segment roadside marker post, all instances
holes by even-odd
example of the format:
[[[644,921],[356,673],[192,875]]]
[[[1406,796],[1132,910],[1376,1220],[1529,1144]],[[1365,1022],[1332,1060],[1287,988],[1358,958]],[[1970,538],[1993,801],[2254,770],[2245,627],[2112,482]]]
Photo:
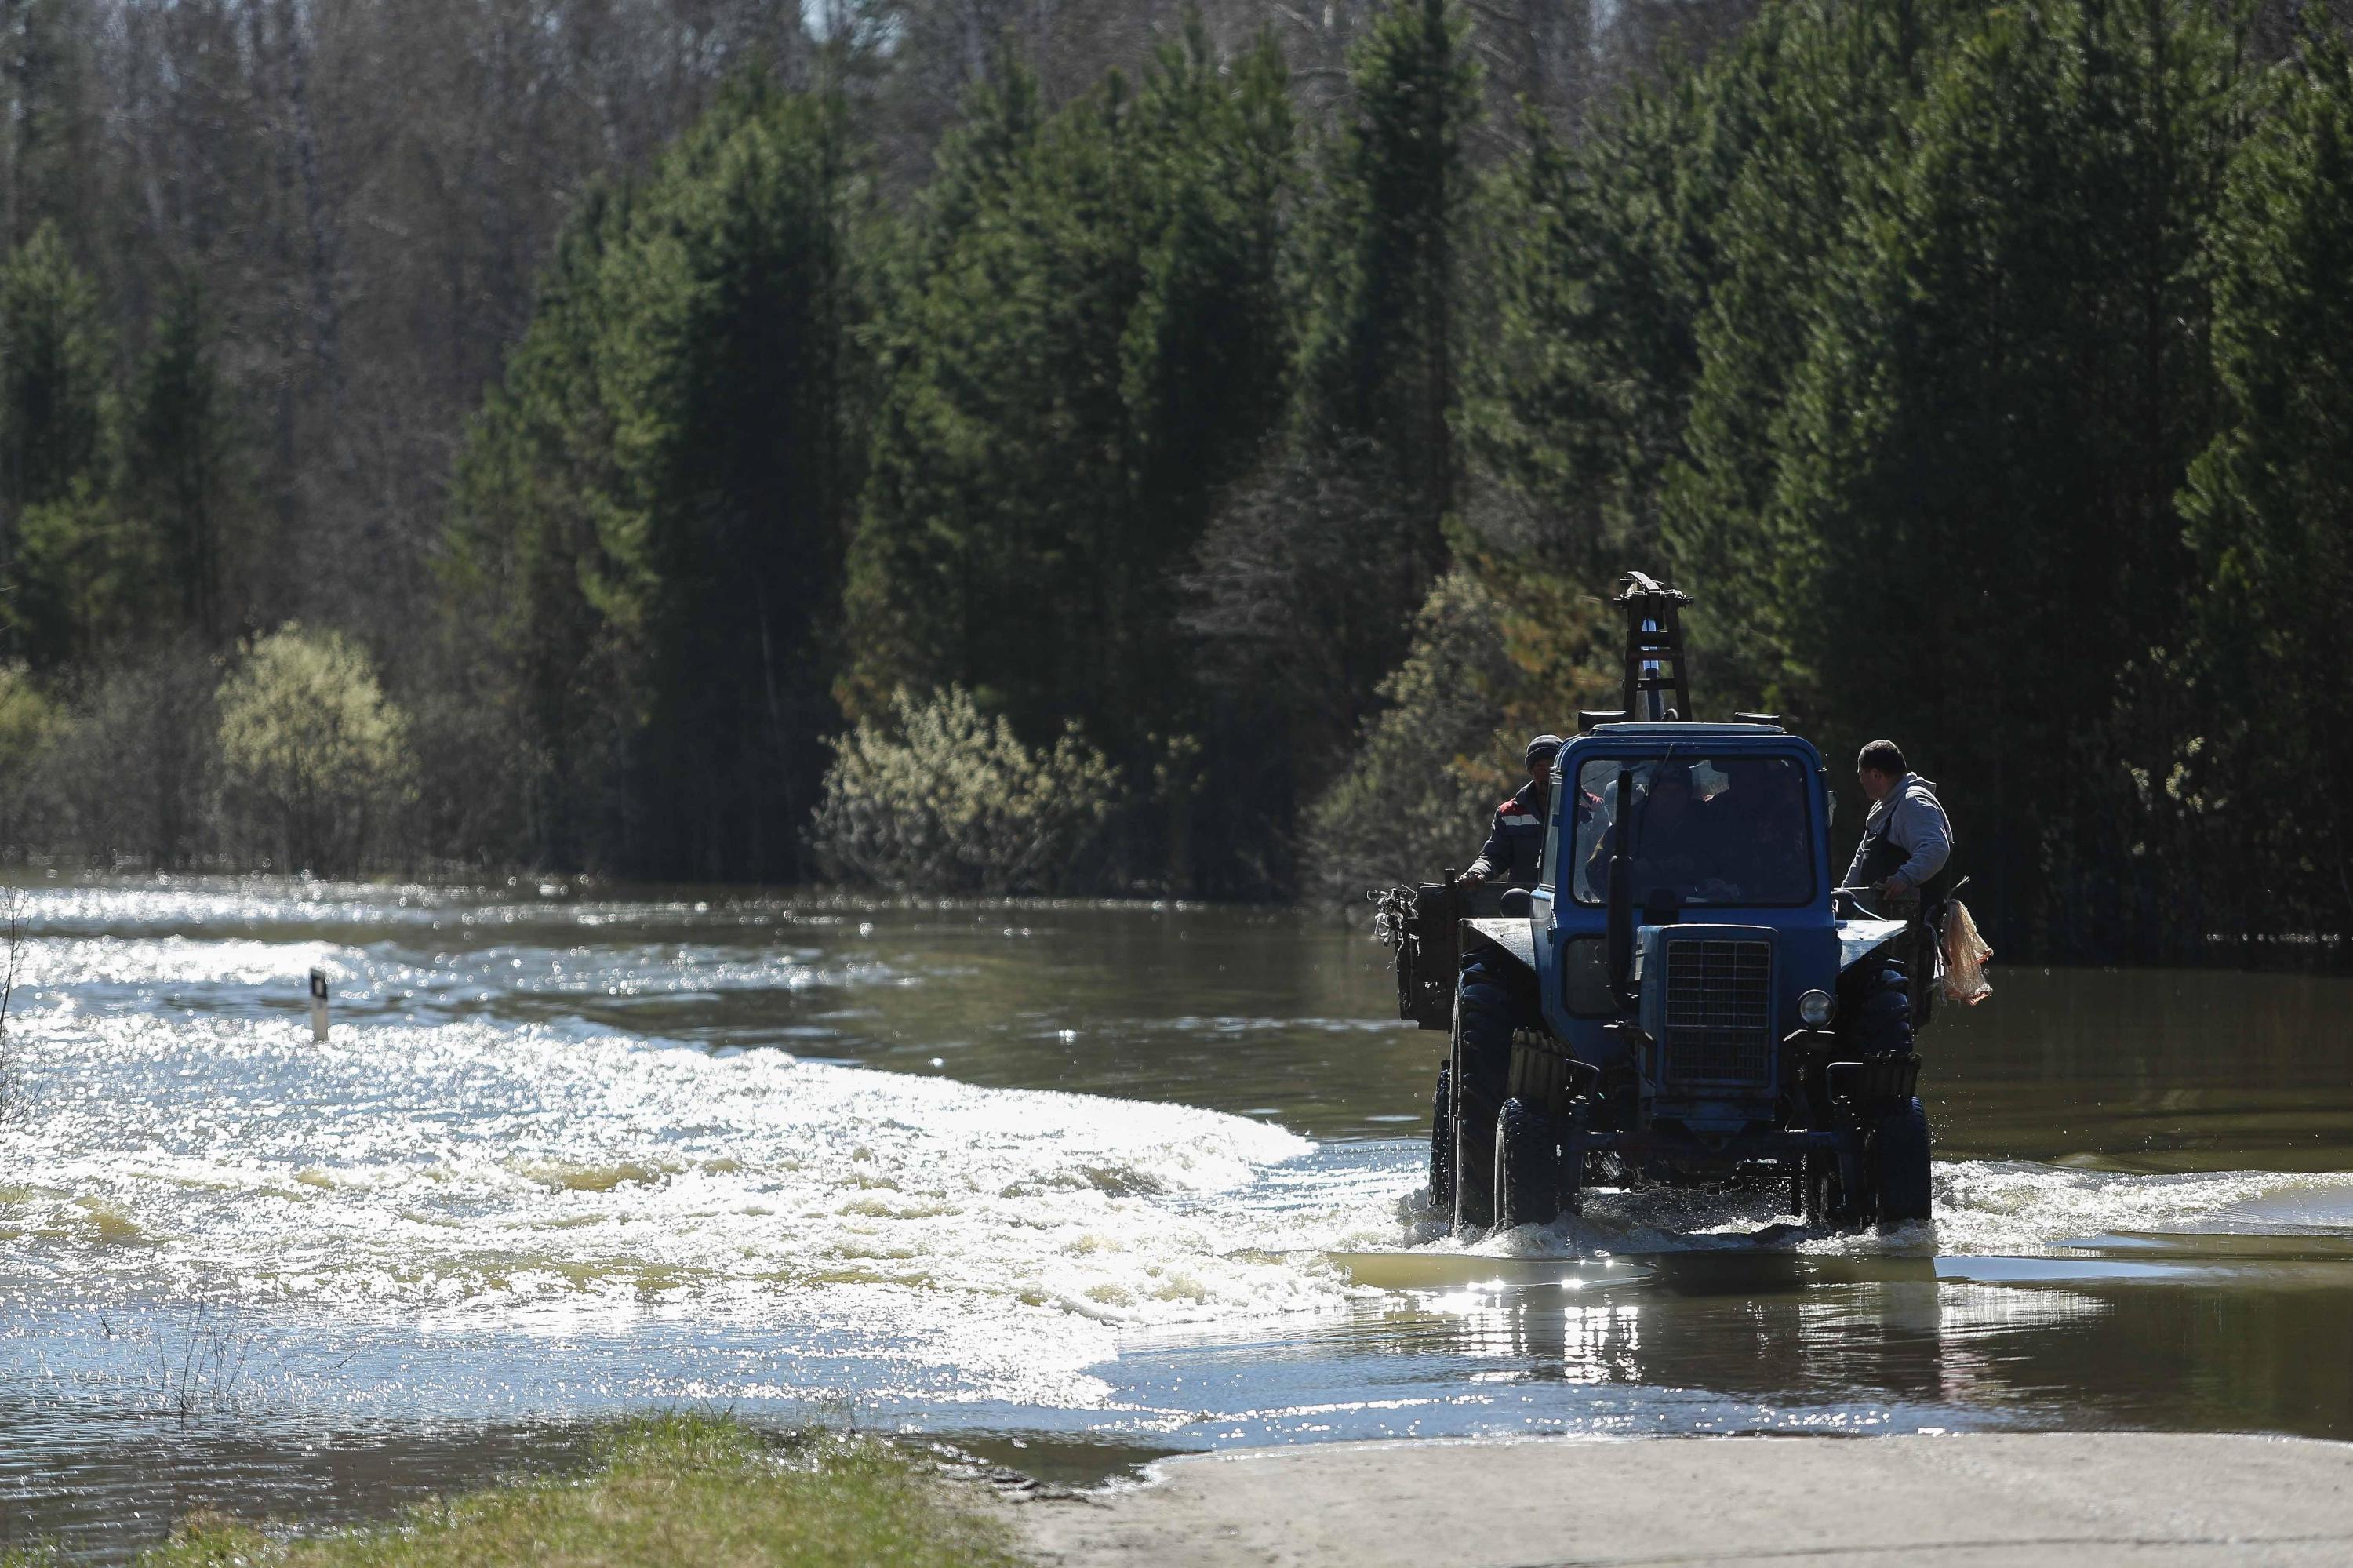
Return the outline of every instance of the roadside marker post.
[[[322,969],[312,968],[309,974],[310,1012],[313,1044],[324,1044],[328,1038],[328,991],[326,976]]]

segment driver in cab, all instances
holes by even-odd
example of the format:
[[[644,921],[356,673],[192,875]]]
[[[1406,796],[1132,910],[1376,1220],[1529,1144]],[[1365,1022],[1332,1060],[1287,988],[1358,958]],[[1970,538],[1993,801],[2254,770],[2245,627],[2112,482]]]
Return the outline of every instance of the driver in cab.
[[[1700,798],[1690,766],[1672,763],[1659,767],[1633,806],[1631,829],[1632,887],[1636,898],[1655,886],[1690,890],[1707,867],[1717,863],[1716,819],[1725,808],[1720,801]],[[1613,821],[1596,833],[1581,880],[1593,897],[1608,889],[1610,863],[1617,851],[1618,826]],[[1708,891],[1716,894],[1733,890],[1711,878]]]
[[[1791,758],[1778,757],[1678,759],[1671,757],[1629,764],[1651,772],[1629,805],[1630,896],[1639,904],[1662,889],[1672,892],[1678,903],[1788,905],[1805,902],[1814,886],[1807,779]],[[1588,774],[1577,820],[1579,858],[1576,896],[1587,903],[1603,901],[1618,845],[1614,792],[1605,779],[1598,787]]]

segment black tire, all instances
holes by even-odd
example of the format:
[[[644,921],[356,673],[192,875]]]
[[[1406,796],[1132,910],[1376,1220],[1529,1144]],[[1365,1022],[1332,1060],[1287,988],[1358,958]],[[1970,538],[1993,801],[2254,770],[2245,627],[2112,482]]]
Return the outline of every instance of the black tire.
[[[1504,1100],[1496,1124],[1493,1185],[1496,1202],[1496,1229],[1506,1229],[1524,1224],[1549,1224],[1559,1213],[1560,1154],[1554,1128],[1542,1112],[1514,1098]]]
[[[1803,1192],[1803,1221],[1810,1226],[1845,1227],[1855,1223],[1854,1204],[1841,1177],[1836,1156],[1811,1152],[1806,1157],[1801,1178]]]
[[[1932,1217],[1931,1153],[1929,1127],[1922,1102],[1915,1097],[1879,1117],[1873,1143],[1873,1165],[1881,1223],[1892,1225]]]
[[[1451,1065],[1441,1063],[1435,1092],[1430,1148],[1430,1210],[1434,1213],[1451,1216],[1452,1212],[1451,1160],[1453,1142]]]
[[[1810,1226],[1833,1224],[1836,1203],[1835,1162],[1810,1151],[1805,1157],[1799,1179],[1803,1223]]]
[[[1865,1057],[1910,1054],[1914,1048],[1914,1030],[1907,977],[1899,964],[1884,963],[1864,975],[1855,988],[1844,1020],[1848,1043],[1856,1053]]]
[[[1487,1228],[1494,1220],[1493,1176],[1496,1121],[1507,1091],[1514,1015],[1512,997],[1504,985],[1468,975],[1458,989],[1451,1074],[1453,1149],[1450,1168],[1453,1194],[1453,1222],[1457,1227]]]

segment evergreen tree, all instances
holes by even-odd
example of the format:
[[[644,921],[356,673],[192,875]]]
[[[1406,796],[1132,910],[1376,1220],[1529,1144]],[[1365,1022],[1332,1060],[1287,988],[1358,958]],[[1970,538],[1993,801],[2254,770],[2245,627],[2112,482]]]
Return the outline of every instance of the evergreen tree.
[[[1285,441],[1258,448],[1259,465],[1223,498],[1195,554],[1185,611],[1207,690],[1207,807],[1228,842],[1219,887],[1255,895],[1290,886],[1303,808],[1326,784],[1409,642],[1412,620],[1446,562],[1443,523],[1456,504],[1460,474],[1452,423],[1458,410],[1464,234],[1473,192],[1463,149],[1479,111],[1479,77],[1461,12],[1442,0],[1390,0],[1351,50],[1347,98],[1318,157],[1293,248],[1298,344]]]
[[[1737,42],[1707,65],[1630,91],[1572,150],[1531,122],[1531,151],[1496,188],[1498,328],[1474,367],[1479,393],[1472,424],[1480,454],[1567,520],[1558,562],[1597,582],[1637,560],[1673,568],[1704,597],[1697,620],[1704,666],[1726,685],[1757,688],[1773,678],[1775,620],[1747,602],[1737,614],[1714,615],[1714,588],[1770,575],[1780,551],[1763,514],[1774,477],[1768,456],[1789,370],[1803,360],[1818,309],[1835,295],[1820,280],[1845,246],[1852,190],[1884,175],[1891,131],[1918,93],[1919,58],[1950,39],[1956,6],[1852,7],[1793,0],[1766,9]]]
[[[1659,482],[1667,461],[1681,450],[1691,386],[1697,374],[1696,323],[1709,287],[1712,208],[1693,175],[1694,150],[1714,137],[1713,104],[1689,78],[1654,89],[1637,88],[1574,149],[1563,145],[1541,120],[1528,119],[1529,152],[1490,185],[1486,226],[1493,235],[1494,330],[1472,359],[1469,430],[1476,456],[1564,518],[1555,563],[1599,580],[1622,568],[1625,550],[1656,550]]]
[[[0,12],[0,107],[5,110],[5,132],[0,137],[0,244],[23,244],[45,224],[88,218],[86,198],[92,193],[94,122],[90,102],[90,64],[82,28],[96,19],[95,8],[70,0],[17,0]]]
[[[2168,809],[2224,824],[2209,873],[2219,889],[2256,889],[2229,911],[2239,928],[2343,931],[2353,919],[2353,811],[2334,784],[2353,766],[2353,693],[2345,678],[2345,607],[2353,601],[2353,301],[2344,284],[2353,273],[2353,63],[2340,40],[2316,41],[2269,93],[2261,123],[2235,153],[2209,246],[2216,294],[2212,352],[2221,391],[2220,431],[2192,470],[2184,503],[2200,567],[2198,726],[2172,768],[2152,780]]]
[[[128,560],[106,507],[104,466],[112,400],[107,379],[111,349],[96,289],[75,263],[54,226],[46,225],[0,263],[0,571],[5,571],[13,651],[44,669],[90,649],[103,621],[126,596],[125,577],[139,575],[141,563]]]
[[[1773,505],[1793,371],[1805,365],[1817,331],[1837,331],[1837,314],[1848,306],[1856,228],[1867,223],[1896,137],[1917,113],[1924,78],[1974,17],[1976,7],[1926,2],[1895,6],[1788,5],[1766,16],[1706,85],[1710,155],[1697,182],[1710,189],[1704,218],[1707,277],[1704,303],[1692,319],[1694,360],[1681,438],[1656,468],[1659,542],[1683,584],[1701,599],[1692,627],[1705,652],[1700,675],[1712,688],[1774,707],[1799,693],[1788,619],[1812,545],[1807,527]]]
[[[1175,586],[1218,491],[1250,460],[1283,395],[1287,342],[1279,267],[1293,134],[1281,62],[1266,43],[1221,67],[1198,25],[1157,56],[1135,90],[1119,79],[1041,122],[1031,86],[1017,70],[976,97],[967,129],[953,142],[908,248],[917,260],[898,281],[881,334],[880,407],[849,592],[854,662],[841,692],[854,716],[884,718],[893,691],[959,684],[1042,741],[1076,715],[1117,760],[1142,774],[1187,716]]]
[[[837,104],[744,81],[636,187],[586,206],[550,274],[542,309],[477,431],[462,473],[452,527],[452,580],[462,614],[505,603],[496,620],[493,677],[533,745],[524,788],[533,853],[650,874],[791,876],[801,867],[800,825],[816,794],[831,668],[824,651],[839,581],[841,519],[852,480],[845,425],[855,375],[848,344],[855,315],[845,238],[851,192]]]
[[[212,327],[199,284],[185,280],[166,296],[134,393],[125,434],[124,503],[153,538],[163,588],[178,620],[206,642],[218,642],[229,627],[225,595],[237,575],[228,543],[234,508],[236,437],[211,340]]]
[[[96,288],[71,256],[55,225],[45,225],[0,264],[0,497],[14,510],[62,499],[96,471],[102,455],[110,344]]]
[[[996,79],[979,84],[967,95],[965,122],[944,141],[935,175],[913,219],[897,228],[884,252],[895,265],[876,326],[878,388],[866,484],[851,544],[845,601],[850,658],[837,690],[842,707],[853,720],[881,720],[892,712],[897,693],[954,683],[994,695],[1000,688],[976,676],[964,635],[982,592],[985,525],[962,504],[956,469],[987,454],[986,442],[955,437],[963,422],[956,397],[987,390],[997,375],[951,376],[977,345],[959,342],[951,355],[934,339],[934,329],[956,330],[986,309],[952,297],[973,269],[965,257],[1018,200],[1036,158],[1040,113],[1034,78],[1009,62]]]
[[[511,716],[483,738],[511,780],[514,804],[510,853],[562,868],[591,863],[607,850],[604,823],[628,739],[644,720],[628,694],[617,637],[609,632],[588,589],[601,573],[596,521],[620,481],[614,457],[616,422],[593,371],[597,335],[605,323],[602,263],[627,230],[628,194],[601,188],[589,193],[542,280],[538,308],[459,456],[444,567],[451,619],[466,653],[453,662],[485,702]],[[436,800],[429,813],[442,821],[465,819],[458,801]]]
[[[1698,594],[1703,708],[1760,701],[1798,710],[1825,739],[1904,736],[1948,788],[1962,821],[1988,824],[1965,857],[1997,924],[2022,947],[2151,949],[2197,927],[2196,906],[2147,871],[2176,847],[2151,790],[2193,736],[2175,689],[2194,564],[2181,546],[2175,493],[2211,419],[2204,246],[2219,176],[2240,124],[2239,41],[2228,25],[2195,5],[2088,1],[2016,11],[1961,4],[1856,8],[1778,4],[1714,64],[1637,96],[1572,151],[1537,139],[1496,228],[1529,240],[1500,268],[1501,318],[1473,424],[1486,454],[1577,524],[1567,561],[1597,587],[1629,562],[1662,560]]]
[[[1307,298],[1301,351],[1301,429],[1313,446],[1368,440],[1388,455],[1398,481],[1416,500],[1431,577],[1441,563],[1437,524],[1454,503],[1459,469],[1451,426],[1457,402],[1459,291],[1463,270],[1457,239],[1473,188],[1462,155],[1465,132],[1478,113],[1479,70],[1465,45],[1467,19],[1445,0],[1395,0],[1377,16],[1353,55],[1349,109],[1324,160],[1322,186],[1309,221],[1304,256]],[[1427,577],[1401,613],[1417,609]]]
[[[1885,177],[1858,183],[1871,196],[1846,222],[1858,241],[1822,266],[1808,350],[1762,462],[1775,474],[1767,522],[1781,552],[1773,572],[1726,584],[1718,616],[1779,614],[1788,630],[1787,692],[1868,735],[1907,735],[1969,819],[1993,829],[1967,860],[2000,924],[2049,951],[2155,945],[2179,900],[2136,863],[2150,825],[2129,783],[2168,743],[2127,695],[2133,664],[2178,635],[2189,577],[2173,494],[2203,438],[2211,392],[2204,331],[2209,313],[2198,248],[2233,122],[2236,41],[2197,5],[2087,3],[2034,11],[1989,11],[1937,61]]]

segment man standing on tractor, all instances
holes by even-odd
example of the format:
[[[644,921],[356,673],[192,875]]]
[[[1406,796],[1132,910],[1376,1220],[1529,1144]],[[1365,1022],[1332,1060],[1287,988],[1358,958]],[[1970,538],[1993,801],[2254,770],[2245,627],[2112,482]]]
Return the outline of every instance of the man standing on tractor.
[[[1864,746],[1858,759],[1858,780],[1872,803],[1862,836],[1844,880],[1849,888],[1873,887],[1882,896],[1881,914],[1891,918],[1908,918],[1941,901],[1949,881],[1947,871],[1954,842],[1951,826],[1931,782],[1907,770],[1902,751],[1892,740],[1880,739]]]
[[[1530,780],[1494,810],[1488,837],[1478,858],[1463,871],[1459,880],[1468,884],[1498,877],[1511,886],[1534,887],[1540,874],[1554,760],[1563,743],[1559,736],[1546,733],[1530,739],[1524,756]]]

